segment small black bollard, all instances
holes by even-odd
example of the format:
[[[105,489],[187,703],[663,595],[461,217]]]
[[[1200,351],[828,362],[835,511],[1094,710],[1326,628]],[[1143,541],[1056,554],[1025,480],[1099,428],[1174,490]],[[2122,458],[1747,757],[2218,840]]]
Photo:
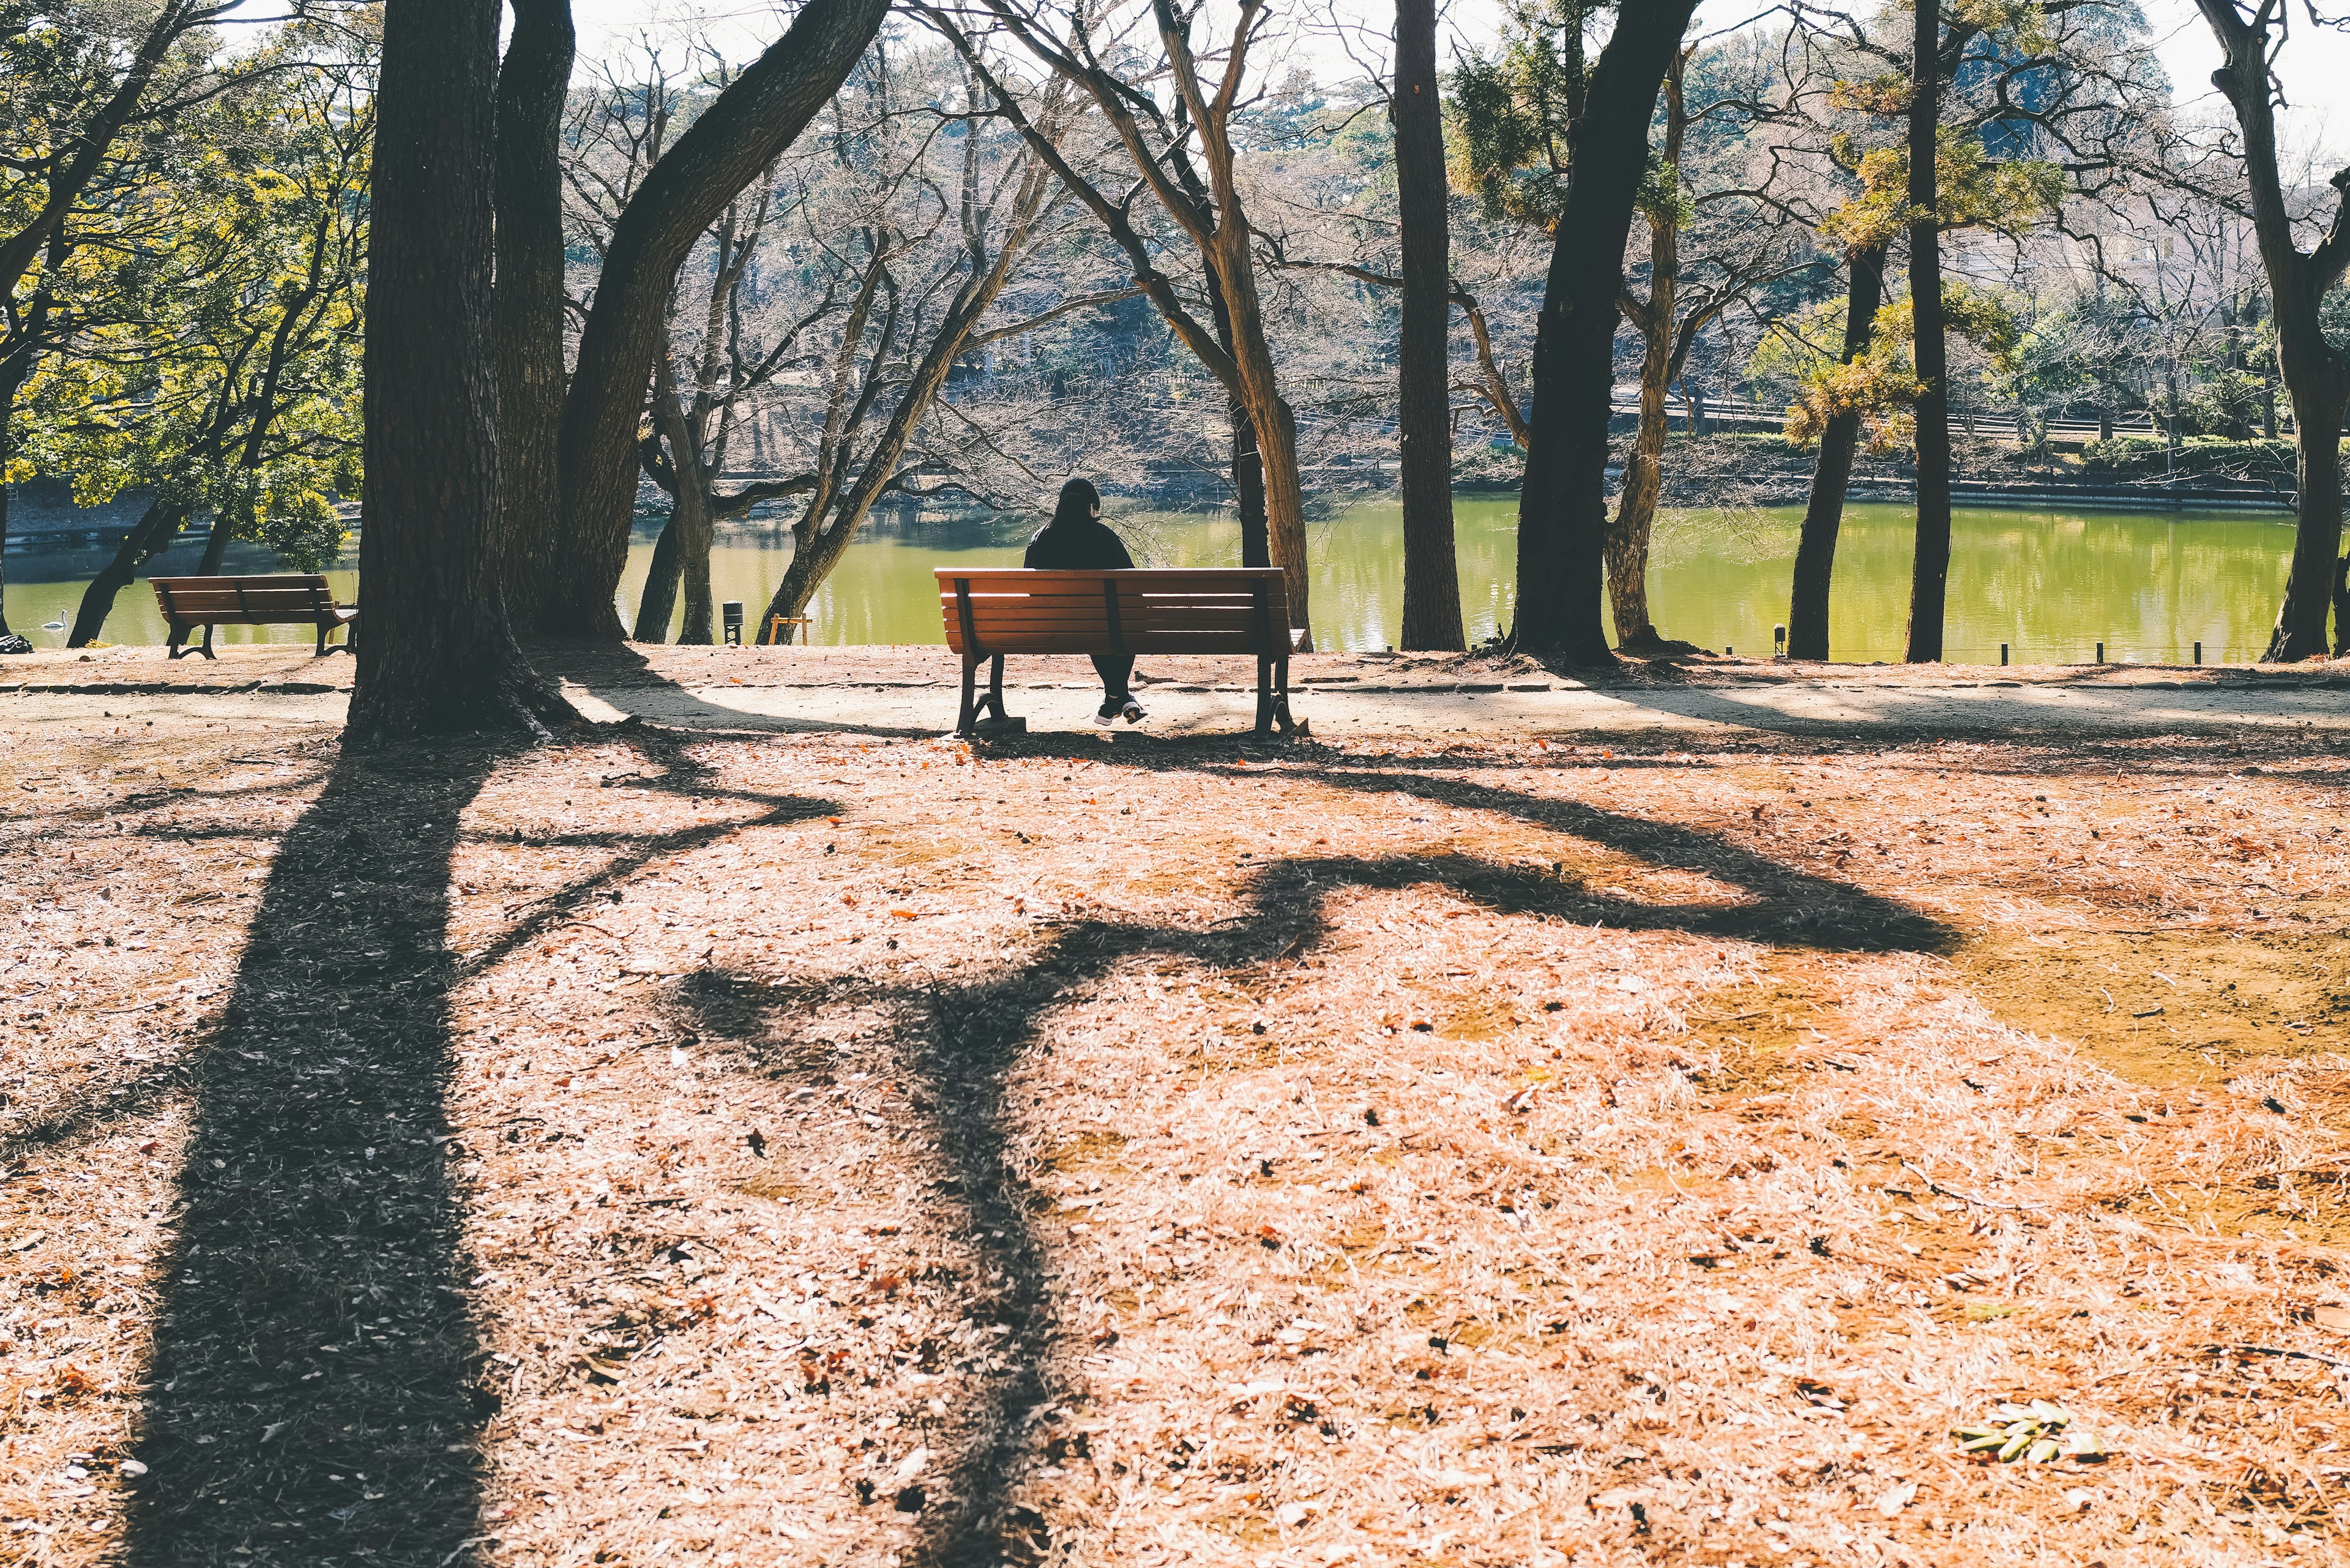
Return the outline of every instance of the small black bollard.
[[[2105,654],[2105,644],[2100,641],[2095,644],[2095,662],[2100,665],[2106,662]]]
[[[724,601],[722,606],[724,644],[741,647],[743,618],[743,604],[740,601]]]
[[[1773,659],[1783,659],[1786,657],[1788,638],[1787,628],[1783,624],[1773,626]]]
[[[2198,641],[2193,644],[2193,663],[2199,667],[2202,662],[2202,644]]]
[[[2002,642],[2000,646],[2000,662],[2002,667],[2009,665],[2009,644]]]

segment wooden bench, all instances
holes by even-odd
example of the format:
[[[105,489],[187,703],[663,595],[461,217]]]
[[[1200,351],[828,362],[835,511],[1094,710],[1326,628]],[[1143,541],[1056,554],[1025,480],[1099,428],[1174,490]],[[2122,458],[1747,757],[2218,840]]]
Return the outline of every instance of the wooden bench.
[[[285,574],[239,576],[155,577],[151,580],[170,630],[168,658],[174,659],[191,652],[215,658],[211,645],[214,625],[308,624],[317,628],[317,656],[350,649],[358,609],[337,605],[325,576]],[[342,644],[330,648],[328,638],[336,628],[352,628]],[[188,634],[200,626],[204,633],[200,645],[182,647]]]
[[[1213,654],[1255,657],[1258,667],[1256,732],[1295,732],[1287,698],[1289,659],[1305,632],[1290,627],[1283,569],[1274,567],[1095,570],[936,569],[947,640],[962,659],[962,701],[957,732],[973,733],[983,709],[993,709],[996,723],[1012,724],[1002,697],[1005,654]],[[976,670],[983,659],[992,662],[989,690],[975,693]]]

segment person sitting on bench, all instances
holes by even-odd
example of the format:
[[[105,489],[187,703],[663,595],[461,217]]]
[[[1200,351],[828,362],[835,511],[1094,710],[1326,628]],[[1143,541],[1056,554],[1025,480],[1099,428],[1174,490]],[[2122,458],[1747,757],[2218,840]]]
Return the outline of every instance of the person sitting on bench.
[[[1100,497],[1094,484],[1082,479],[1072,479],[1062,487],[1053,519],[1031,537],[1022,565],[1028,569],[1089,570],[1131,569],[1135,564],[1119,536],[1100,520]],[[1122,715],[1129,724],[1139,723],[1148,716],[1128,689],[1135,661],[1133,656],[1094,655],[1091,659],[1103,682],[1105,697],[1093,722],[1107,729]]]

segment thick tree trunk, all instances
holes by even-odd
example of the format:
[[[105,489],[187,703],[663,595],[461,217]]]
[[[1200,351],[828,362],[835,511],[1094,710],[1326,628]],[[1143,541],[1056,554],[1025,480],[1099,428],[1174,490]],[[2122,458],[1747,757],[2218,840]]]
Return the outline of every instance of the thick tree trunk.
[[[364,628],[349,713],[349,739],[362,744],[462,727],[544,731],[539,715],[569,715],[568,706],[531,671],[506,627],[498,585],[497,391],[491,328],[493,98],[499,14],[497,0],[392,0],[387,9],[379,90],[366,312],[365,495],[359,598]]]
[[[1408,649],[1459,650],[1465,647],[1451,491],[1451,451],[1449,360],[1450,274],[1447,183],[1439,92],[1434,0],[1397,0],[1397,40],[1393,102],[1401,292],[1399,352],[1400,466],[1404,562],[1399,647]]]
[[[1594,664],[1612,661],[1602,611],[1605,486],[1615,336],[1624,254],[1638,186],[1648,161],[1648,132],[1659,89],[1695,6],[1695,0],[1652,0],[1621,13],[1590,77],[1585,109],[1572,137],[1573,176],[1555,235],[1534,351],[1529,454],[1522,490],[1518,549],[1518,597],[1512,645],[1520,650]]]
[[[1940,78],[1939,0],[1920,0],[1917,7],[1908,137],[1908,202],[1922,218],[1909,226],[1909,262],[1916,373],[1924,389],[1916,404],[1917,521],[1906,659],[1914,663],[1942,659],[1951,525],[1949,391],[1937,216],[1936,142]]]
[[[560,154],[561,118],[576,47],[569,0],[514,0],[515,22],[496,89],[494,335],[497,357],[501,499],[500,560],[503,596],[512,625],[527,634],[544,628],[560,549],[557,451],[565,392],[564,352],[565,265]]]
[[[1788,654],[1791,659],[1825,661],[1830,658],[1829,613],[1834,561],[1862,419],[1856,410],[1833,414],[1822,434],[1819,456],[1804,517],[1794,565],[1789,621]],[[1848,253],[1849,283],[1846,323],[1841,362],[1849,366],[1867,348],[1873,334],[1874,316],[1881,302],[1885,257],[1882,246]]]
[[[208,535],[204,550],[200,559],[195,576],[213,576],[221,574],[224,560],[225,549],[230,541],[228,530],[216,516]]]
[[[889,0],[808,0],[785,35],[719,95],[652,169],[615,224],[564,409],[558,461],[565,535],[546,628],[563,635],[608,639],[621,631],[613,601],[626,561],[637,473],[636,428],[678,268],[700,235],[730,202],[779,155],[834,95],[875,35]]]
[[[2327,653],[2327,618],[2336,597],[2342,524],[2340,436],[2345,409],[2350,409],[2350,379],[2338,357],[2327,353],[2326,361],[2300,365],[2300,386],[2292,388],[2296,428],[2297,466],[2296,534],[2285,593],[2263,661],[2293,661]]]

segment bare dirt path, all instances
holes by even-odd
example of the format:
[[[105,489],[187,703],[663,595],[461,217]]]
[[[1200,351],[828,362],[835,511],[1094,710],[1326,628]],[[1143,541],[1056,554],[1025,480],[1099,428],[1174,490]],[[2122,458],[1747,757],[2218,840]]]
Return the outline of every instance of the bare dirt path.
[[[1989,689],[1880,674],[1862,691],[1706,677],[1605,691],[1315,693],[1307,743],[1093,732],[1080,690],[1024,692],[1034,733],[973,746],[938,738],[935,655],[864,660],[853,711],[812,719],[820,657],[663,651],[564,671],[639,723],[526,752],[445,747],[346,757],[332,726],[348,670],[263,651],[203,670],[45,659],[0,699],[0,1559],[44,1563],[2281,1563],[2342,1558],[2350,1164],[2350,757],[2323,683],[2128,671]],[[2111,1457],[2010,1466],[1963,1456],[1949,1430],[2033,1397],[2064,1404]],[[2022,735],[1915,722],[1905,701],[2056,704]],[[1518,700],[1671,715],[1664,732],[1495,719]],[[1380,671],[1387,686],[1523,684],[1510,669],[1432,664]],[[1231,692],[1150,690],[1158,713],[1223,723]],[[2208,700],[2211,717],[2160,734],[2133,716]],[[1876,723],[1775,705],[1872,701]]]
[[[1731,737],[1743,733],[1885,736],[2216,733],[2237,728],[2340,730],[2350,726],[2350,663],[2280,670],[2120,666],[1899,669],[1708,660],[1591,685],[1521,660],[1338,655],[1303,657],[1294,671],[1294,708],[1324,735],[1608,733]],[[941,649],[698,649],[657,648],[614,654],[548,649],[542,659],[592,718],[608,722],[632,716],[667,726],[931,735],[952,727],[959,670]],[[0,722],[30,723],[163,715],[224,722],[339,724],[348,701],[349,661],[286,647],[230,649],[221,660],[165,662],[154,649],[109,649],[88,658],[50,652],[19,659],[0,669]],[[1243,663],[1173,658],[1147,662],[1137,682],[1152,712],[1149,733],[1193,737],[1231,733],[1252,723],[1254,696]],[[1086,729],[1097,689],[1078,659],[1015,659],[1008,681],[1015,707],[1037,730]]]

